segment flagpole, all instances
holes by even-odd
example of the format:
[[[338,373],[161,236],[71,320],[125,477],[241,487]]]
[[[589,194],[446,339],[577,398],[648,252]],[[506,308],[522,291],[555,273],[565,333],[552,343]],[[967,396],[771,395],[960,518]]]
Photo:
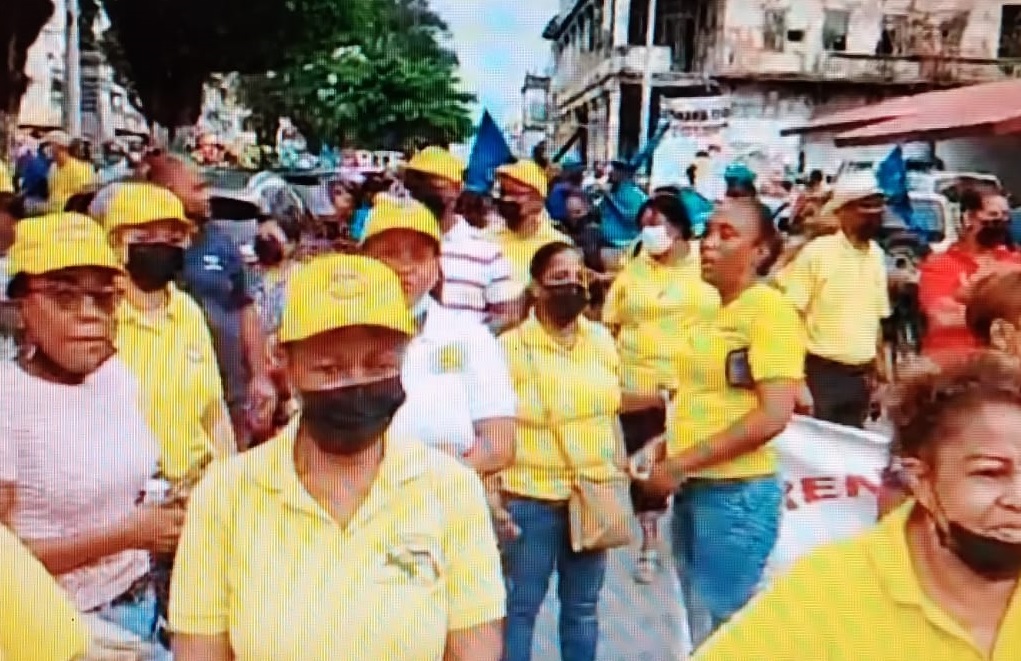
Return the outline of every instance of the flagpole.
[[[648,6],[645,54],[645,64],[643,73],[641,107],[641,123],[639,147],[641,150],[647,145],[649,138],[651,118],[652,88],[653,81],[652,76],[652,55],[655,33],[657,4],[657,0],[649,0]]]

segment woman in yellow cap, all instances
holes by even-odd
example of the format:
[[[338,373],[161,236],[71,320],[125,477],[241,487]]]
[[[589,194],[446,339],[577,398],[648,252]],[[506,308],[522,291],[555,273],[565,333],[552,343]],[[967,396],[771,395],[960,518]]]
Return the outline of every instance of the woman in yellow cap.
[[[301,267],[289,282],[280,335],[286,354],[288,375],[304,406],[298,419],[273,440],[212,470],[193,495],[173,577],[171,616],[176,661],[254,661],[307,658],[424,661],[464,659],[495,661],[501,657],[500,622],[504,612],[504,592],[499,559],[482,485],[474,473],[452,458],[409,439],[393,442],[387,428],[405,399],[399,366],[416,329],[397,275],[376,259],[331,254]]]
[[[119,308],[117,346],[121,356],[139,377],[152,425],[161,440],[161,470],[169,480],[179,480],[209,456],[226,456],[235,450],[232,428],[225,408],[223,390],[209,329],[202,312],[192,300],[172,283],[183,267],[184,251],[195,228],[177,197],[166,189],[150,184],[120,183],[103,216],[109,239],[127,274],[123,304]]]
[[[460,457],[482,475],[494,474],[506,467],[513,458],[514,426],[516,399],[503,353],[494,337],[473,315],[443,307],[432,294],[442,282],[440,228],[435,215],[420,202],[383,197],[369,215],[361,251],[364,255],[380,260],[396,272],[416,322],[416,332],[402,364],[402,379],[409,399],[395,419],[391,433],[410,436]]]
[[[115,281],[122,269],[100,229],[90,218],[75,214],[56,214],[19,222],[10,258],[13,275],[8,292],[18,305],[24,325],[24,343],[17,362],[0,365],[0,499],[0,523],[9,526],[57,579],[81,611],[90,612],[153,640],[156,618],[155,596],[148,583],[149,551],[172,551],[183,520],[184,510],[135,505],[137,498],[156,469],[159,445],[139,409],[138,383],[131,371],[114,355],[115,313],[121,296]]]

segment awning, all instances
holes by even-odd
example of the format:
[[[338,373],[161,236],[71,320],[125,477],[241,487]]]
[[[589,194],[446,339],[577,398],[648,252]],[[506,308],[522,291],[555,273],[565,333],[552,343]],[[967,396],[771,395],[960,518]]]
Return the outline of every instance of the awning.
[[[941,120],[952,125],[966,117],[969,124],[973,117],[986,116],[989,110],[1008,111],[1021,100],[1021,81],[1010,80],[929,92],[891,99],[867,106],[834,113],[813,120],[803,125],[788,128],[781,131],[781,135],[795,135],[819,132],[847,131],[837,141],[837,146],[843,146],[840,140],[874,125],[897,122],[900,127],[912,123],[910,118],[941,116]],[[843,144],[880,144],[889,140],[880,140],[876,142],[849,142]],[[933,118],[932,122],[938,125],[940,120]],[[923,137],[918,139],[939,139]]]
[[[913,141],[932,141],[966,137],[1007,135],[1021,132],[1021,81],[1003,82],[959,88],[942,93],[935,93],[914,113],[850,130],[837,136],[834,143],[839,147],[873,145]]]

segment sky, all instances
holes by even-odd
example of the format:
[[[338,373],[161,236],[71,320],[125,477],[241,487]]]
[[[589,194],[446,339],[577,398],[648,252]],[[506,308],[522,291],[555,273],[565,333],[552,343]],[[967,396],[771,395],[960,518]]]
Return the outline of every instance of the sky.
[[[550,61],[550,46],[541,36],[542,30],[557,10],[558,3],[550,0],[430,0],[430,6],[448,22],[453,37],[451,45],[459,57],[462,79],[467,90],[475,93],[479,100],[478,117],[483,107],[489,109],[499,124],[503,125],[515,119],[520,111],[521,89],[526,73],[542,73]]]

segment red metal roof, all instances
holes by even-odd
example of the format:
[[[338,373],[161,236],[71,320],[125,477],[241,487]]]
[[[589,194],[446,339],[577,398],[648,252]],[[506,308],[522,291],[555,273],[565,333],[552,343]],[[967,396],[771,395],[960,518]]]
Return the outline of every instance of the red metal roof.
[[[924,113],[933,106],[967,108],[969,112],[973,110],[975,95],[981,95],[982,99],[1010,98],[1017,99],[1018,90],[1021,89],[1021,81],[1011,80],[949,89],[893,98],[884,101],[826,115],[799,126],[790,127],[781,131],[781,135],[793,135],[819,132],[850,131],[882,122],[888,122]]]
[[[896,142],[937,140],[975,136],[1002,135],[1021,132],[1021,81],[1016,80],[971,86],[914,96],[915,111],[848,131],[837,136],[834,141],[837,147],[885,144]]]

